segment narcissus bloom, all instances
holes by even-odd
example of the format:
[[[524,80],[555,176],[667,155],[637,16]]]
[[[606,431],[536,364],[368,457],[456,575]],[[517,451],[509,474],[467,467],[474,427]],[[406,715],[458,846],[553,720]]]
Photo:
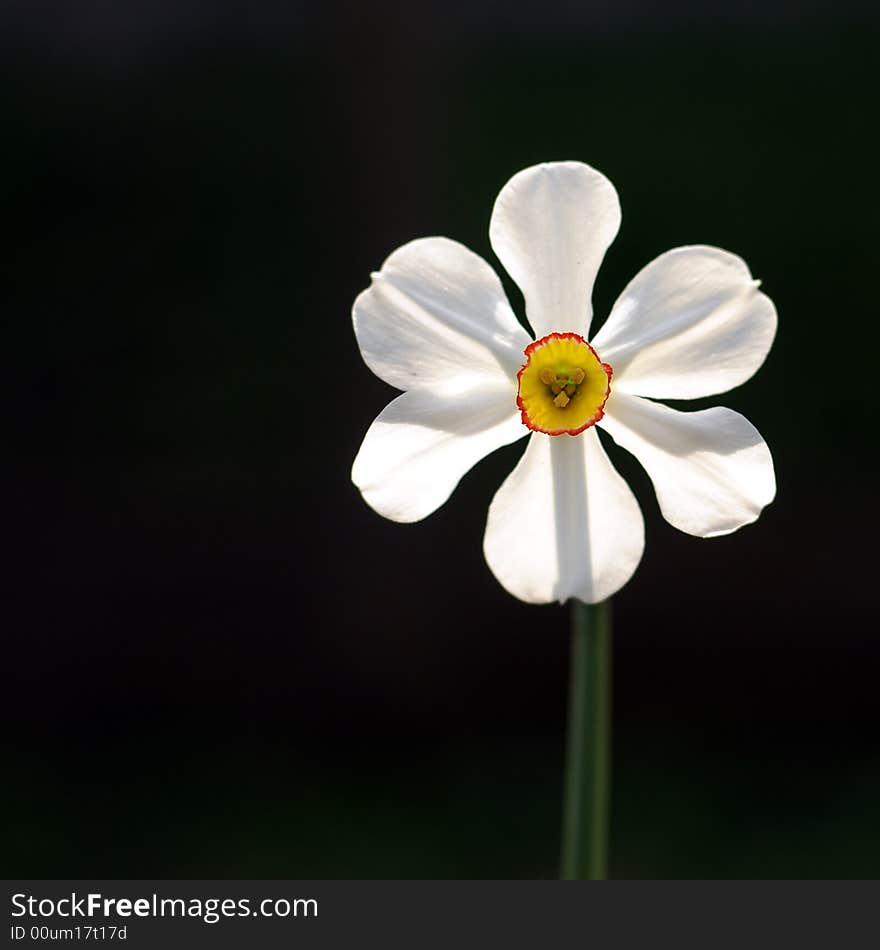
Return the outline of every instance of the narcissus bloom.
[[[523,293],[534,342],[520,325],[490,264],[460,244],[440,236],[415,240],[394,251],[353,306],[354,330],[366,365],[385,382],[404,391],[381,412],[367,433],[353,466],[352,478],[370,507],[396,522],[416,522],[440,507],[473,464],[499,447],[528,435],[527,449],[490,504],[484,542],[486,560],[499,581],[512,595],[534,604],[576,598],[591,604],[609,597],[630,579],[642,555],[645,531],[641,511],[628,485],[613,467],[597,435],[597,425],[639,460],[652,480],[663,516],[680,530],[701,537],[721,536],[755,520],[776,493],[772,456],[757,429],[740,414],[724,407],[683,413],[653,400],[699,398],[727,391],[753,376],[770,350],[777,324],[776,310],[740,257],[710,246],[685,246],[664,253],[640,271],[623,291],[600,331],[590,338],[592,288],[600,263],[619,228],[621,215],[617,191],[604,175],[579,162],[540,164],[517,173],[502,189],[492,211],[489,233],[494,252]]]

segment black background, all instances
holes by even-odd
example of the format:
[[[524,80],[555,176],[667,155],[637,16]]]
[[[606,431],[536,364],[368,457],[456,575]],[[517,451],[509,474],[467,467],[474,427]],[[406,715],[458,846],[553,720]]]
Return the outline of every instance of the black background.
[[[3,4],[2,154],[8,383],[4,697],[3,868],[6,877],[536,877],[556,874],[567,659],[566,609],[521,605],[500,589],[481,558],[486,507],[523,445],[501,449],[466,476],[449,503],[420,525],[393,525],[366,508],[348,478],[364,430],[394,393],[362,365],[349,323],[350,304],[391,249],[418,235],[448,234],[493,261],[486,232],[492,200],[509,175],[535,161],[576,158],[601,168],[620,190],[624,223],[596,283],[596,327],[632,274],[661,251],[685,243],[712,243],[743,255],[780,312],[780,331],[766,366],[744,387],[715,400],[748,414],[775,452],[779,497],[757,523],[727,538],[698,542],[661,520],[648,478],[625,452],[609,450],[636,490],[646,517],[646,555],[633,581],[615,598],[615,763],[611,872],[618,877],[855,877],[880,875],[880,775],[876,572],[877,150],[876,15],[855,4],[742,4],[721,14],[703,4],[439,4],[106,3],[21,3]],[[333,391],[315,388],[315,362],[335,367]]]

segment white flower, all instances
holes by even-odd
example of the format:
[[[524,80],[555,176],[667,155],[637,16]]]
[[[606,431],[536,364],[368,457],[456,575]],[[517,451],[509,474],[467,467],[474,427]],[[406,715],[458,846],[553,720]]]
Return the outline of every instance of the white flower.
[[[537,338],[534,344],[517,320],[491,265],[459,243],[438,236],[412,241],[393,252],[353,304],[354,330],[366,365],[384,381],[404,391],[381,412],[368,431],[353,466],[352,478],[371,507],[398,523],[421,520],[445,502],[461,478],[481,457],[528,434],[526,451],[490,504],[484,542],[486,561],[504,588],[520,599],[537,604],[576,597],[590,604],[608,597],[629,581],[644,550],[644,519],[630,488],[610,463],[597,435],[596,424],[640,460],[653,482],[663,517],[682,531],[702,537],[721,536],[755,520],[776,493],[772,457],[760,434],[744,416],[724,407],[684,413],[650,400],[698,398],[727,391],[754,375],[772,345],[777,323],[775,308],[738,256],[710,246],[682,246],[659,256],[636,275],[617,300],[605,324],[587,345],[592,314],[591,293],[598,268],[621,223],[619,200],[613,185],[598,171],[575,161],[529,167],[513,176],[495,201],[489,232],[492,249],[524,294],[527,316]]]

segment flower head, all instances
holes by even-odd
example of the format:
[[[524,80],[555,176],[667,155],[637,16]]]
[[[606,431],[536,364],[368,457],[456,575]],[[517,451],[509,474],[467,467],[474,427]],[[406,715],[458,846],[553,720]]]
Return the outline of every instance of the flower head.
[[[602,328],[591,339],[592,289],[598,268],[621,223],[617,191],[601,173],[579,162],[560,162],[530,167],[514,175],[496,199],[489,230],[493,250],[523,293],[534,342],[516,319],[495,272],[484,259],[446,237],[415,240],[392,253],[353,306],[354,329],[364,360],[377,375],[403,392],[382,411],[367,433],[352,469],[352,479],[373,509],[397,522],[418,521],[445,503],[462,476],[484,455],[527,435],[526,451],[490,504],[484,542],[486,560],[503,587],[522,600],[539,603],[576,597],[590,604],[607,598],[630,579],[645,547],[643,517],[632,492],[609,460],[596,433],[597,425],[640,460],[653,482],[663,517],[682,531],[705,538],[729,533],[755,520],[776,493],[772,457],[760,434],[742,415],[723,407],[684,413],[652,400],[698,398],[727,391],[748,379],[762,365],[775,336],[777,314],[740,257],[710,246],[686,246],[666,252],[643,268],[623,291]]]

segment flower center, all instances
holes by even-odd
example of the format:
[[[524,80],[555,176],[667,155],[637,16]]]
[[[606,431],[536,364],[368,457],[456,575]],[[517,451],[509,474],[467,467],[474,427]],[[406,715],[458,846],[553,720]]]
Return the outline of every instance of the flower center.
[[[604,407],[610,393],[612,366],[600,361],[598,354],[580,335],[573,333],[553,333],[530,344],[525,350],[526,362],[518,373],[517,405],[521,409],[523,422],[528,428],[551,435],[577,435],[600,420],[604,414]]]

